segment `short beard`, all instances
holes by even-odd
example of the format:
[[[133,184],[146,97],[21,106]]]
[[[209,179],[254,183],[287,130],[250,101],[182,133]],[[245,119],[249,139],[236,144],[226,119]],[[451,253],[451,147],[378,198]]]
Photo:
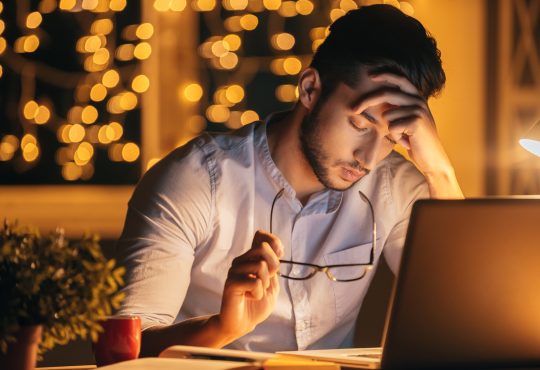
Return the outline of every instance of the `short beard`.
[[[353,186],[353,184],[345,188],[339,188],[330,181],[328,162],[329,163],[330,159],[327,154],[321,150],[323,138],[321,137],[320,126],[320,120],[318,116],[322,101],[319,100],[312,111],[302,121],[300,132],[300,139],[302,151],[306,159],[310,165],[315,175],[321,184],[327,188],[338,191],[344,191]]]

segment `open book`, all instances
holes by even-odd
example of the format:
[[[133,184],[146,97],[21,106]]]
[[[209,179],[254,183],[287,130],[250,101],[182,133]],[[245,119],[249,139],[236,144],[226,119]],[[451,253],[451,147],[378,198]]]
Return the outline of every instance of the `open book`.
[[[183,346],[178,345],[170,347],[163,351],[158,358],[145,358],[122,362],[100,368],[104,370],[152,370],[156,369],[165,370],[280,370],[305,370],[309,369],[320,370],[339,370],[340,366],[330,362],[319,361],[279,354],[210,348],[203,347]]]

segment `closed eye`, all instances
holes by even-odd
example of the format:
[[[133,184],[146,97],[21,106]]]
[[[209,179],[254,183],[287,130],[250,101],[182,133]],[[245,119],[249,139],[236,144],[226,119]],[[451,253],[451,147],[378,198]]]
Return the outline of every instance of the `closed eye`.
[[[368,131],[370,129],[366,127],[362,127],[358,125],[352,117],[348,120],[350,124],[357,132],[364,133]]]

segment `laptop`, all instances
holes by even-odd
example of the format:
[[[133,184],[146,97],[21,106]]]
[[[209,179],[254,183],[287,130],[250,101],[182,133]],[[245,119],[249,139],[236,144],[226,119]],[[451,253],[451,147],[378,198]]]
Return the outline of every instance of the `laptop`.
[[[540,198],[483,198],[462,200],[419,200],[413,206],[399,273],[395,284],[386,324],[382,348],[361,349],[357,348],[287,352],[282,353],[306,356],[314,359],[331,360],[348,367],[373,368],[452,368],[540,366]]]

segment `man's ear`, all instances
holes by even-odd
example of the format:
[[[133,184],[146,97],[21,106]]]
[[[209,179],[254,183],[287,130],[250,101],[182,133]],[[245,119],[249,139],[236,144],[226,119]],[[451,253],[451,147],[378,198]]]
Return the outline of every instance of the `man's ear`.
[[[320,96],[321,90],[321,83],[319,74],[317,70],[311,67],[310,66],[300,74],[298,85],[299,93],[299,101],[307,110],[311,111]]]

